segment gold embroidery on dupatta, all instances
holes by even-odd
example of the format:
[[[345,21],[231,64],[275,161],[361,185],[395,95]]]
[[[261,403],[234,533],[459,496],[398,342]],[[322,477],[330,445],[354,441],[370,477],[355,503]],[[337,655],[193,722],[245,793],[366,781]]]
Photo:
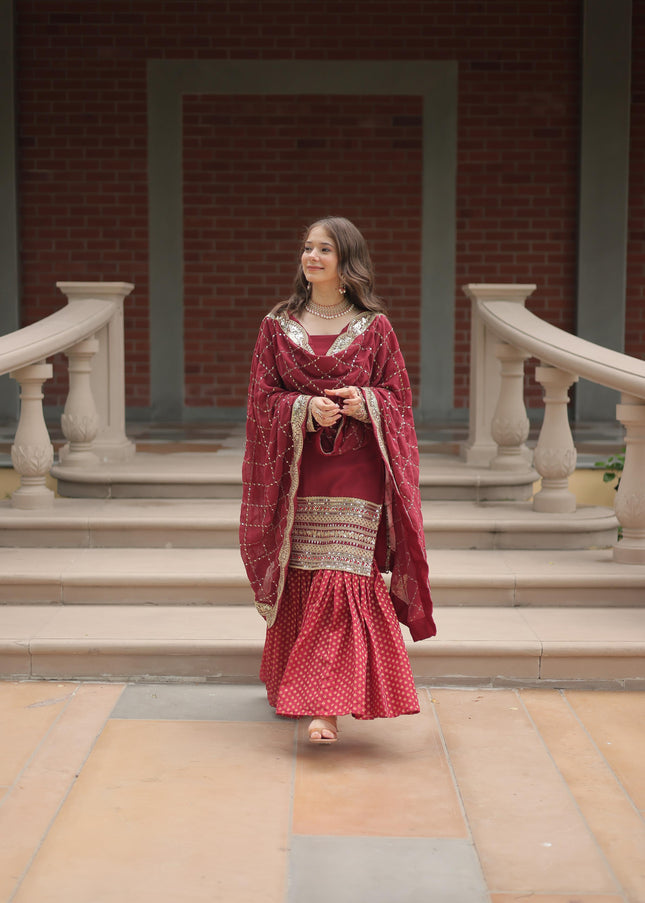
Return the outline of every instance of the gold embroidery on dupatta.
[[[327,355],[333,355],[348,348],[356,338],[367,330],[376,317],[375,313],[362,312],[351,320],[346,329],[338,335],[328,351]]]
[[[368,387],[363,387],[362,391],[366,401],[367,409],[373,424],[377,440],[386,468],[386,486],[384,507],[386,520],[386,527],[387,547],[385,568],[389,571],[391,555],[396,547],[392,513],[392,487],[394,480],[388,451],[384,436],[380,408],[377,398],[373,390]]]
[[[312,496],[298,499],[292,535],[290,566],[306,570],[338,570],[366,576],[371,574],[381,510],[381,505],[358,498]]]
[[[375,430],[377,441],[379,445],[381,453],[387,465],[388,470],[390,470],[389,457],[386,443],[384,437],[379,404],[374,392],[370,387],[362,387],[368,410]]]
[[[276,320],[284,333],[293,343],[309,352],[312,356],[314,352],[309,343],[308,333],[300,323],[293,319],[285,312],[276,316],[269,315]]]
[[[365,332],[373,322],[377,314],[363,311],[353,318],[346,327],[335,339],[325,356],[331,356],[349,347],[357,337]],[[315,354],[309,342],[309,335],[303,326],[297,321],[291,318],[286,312],[282,312],[280,315],[268,315],[277,321],[284,334],[295,344],[313,355]]]
[[[310,396],[300,394],[293,403],[291,415],[291,424],[293,444],[293,452],[290,467],[290,483],[287,513],[287,519],[282,544],[278,555],[279,577],[275,605],[271,606],[264,603],[256,604],[256,608],[266,619],[267,626],[271,627],[274,623],[277,616],[279,603],[284,587],[290,554],[291,534],[295,512],[295,501],[299,479],[299,463],[304,445],[303,426],[306,420],[308,404]]]
[[[274,623],[277,612],[277,606],[266,603],[256,602],[255,605],[257,611],[266,621],[268,626],[270,626]],[[273,612],[275,608],[276,612],[274,616]]]

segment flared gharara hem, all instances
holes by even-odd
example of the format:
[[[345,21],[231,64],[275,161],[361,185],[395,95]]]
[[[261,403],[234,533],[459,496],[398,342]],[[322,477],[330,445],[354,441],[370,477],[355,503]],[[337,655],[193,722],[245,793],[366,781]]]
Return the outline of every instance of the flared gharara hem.
[[[418,702],[415,708],[408,711],[397,711],[369,714],[365,713],[361,714],[353,711],[315,712],[311,711],[303,712],[291,712],[278,710],[277,705],[269,703],[276,711],[276,715],[289,719],[306,718],[326,718],[347,716],[351,716],[358,720],[374,720],[380,718],[393,718],[402,716],[419,714],[420,709]]]
[[[260,675],[267,688],[268,701],[284,717],[351,715],[359,719],[387,718],[419,713],[419,703],[402,634],[388,591],[375,564],[369,577],[333,570],[306,571],[290,568],[276,623],[267,632]]]

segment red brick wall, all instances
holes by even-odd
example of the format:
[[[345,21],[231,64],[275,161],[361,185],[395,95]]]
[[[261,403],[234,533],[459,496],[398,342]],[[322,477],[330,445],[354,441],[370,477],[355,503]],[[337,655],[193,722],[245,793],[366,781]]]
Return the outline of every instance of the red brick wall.
[[[32,322],[58,309],[65,300],[55,288],[56,281],[132,281],[137,288],[125,304],[127,403],[145,405],[148,400],[147,218],[146,101],[145,58],[133,59],[128,47],[144,17],[119,15],[126,3],[30,2],[17,1],[17,22],[20,235],[23,323]],[[46,403],[64,402],[67,383],[65,363],[55,360],[55,379],[45,385]]]
[[[574,325],[581,0],[487,0],[354,0],[313,5],[269,0],[233,3],[114,0],[17,0],[23,321],[31,322],[60,305],[53,283],[61,279],[119,279],[136,282],[136,291],[127,304],[127,403],[135,407],[148,404],[148,329],[145,62],[147,58],[238,59],[459,60],[459,89],[456,308],[456,407],[467,405],[468,305],[459,288],[465,282],[538,282],[530,307],[565,329]],[[418,267],[419,108],[417,99],[334,98],[310,100],[303,96],[294,99],[189,97],[184,102],[187,398],[191,405],[238,405],[245,392],[251,338],[261,312],[289,290],[301,225],[331,209],[354,218],[371,241],[380,291],[388,301],[414,378],[418,373]],[[365,173],[378,191],[356,196],[342,150],[348,140],[365,155]],[[630,317],[642,289],[642,262],[630,264]],[[65,381],[59,367],[57,382],[48,389],[48,402],[62,399]],[[253,149],[235,119],[242,112],[253,130]],[[216,342],[227,342],[227,361],[212,362]],[[238,335],[234,324],[240,306],[252,314]],[[631,222],[643,232],[642,207],[635,200]],[[268,163],[283,167],[272,195]],[[400,192],[406,200],[406,216],[391,215]],[[288,106],[296,120],[285,128],[279,113]],[[233,189],[234,205],[217,175],[223,172]],[[370,125],[357,129],[351,120],[365,113]],[[643,241],[633,238],[631,248],[642,257]],[[538,392],[531,390],[530,404],[539,404]]]
[[[248,360],[262,316],[278,301],[290,295],[303,229],[322,215],[340,213],[355,222],[365,234],[378,271],[378,289],[386,301],[400,341],[404,347],[411,379],[416,388],[420,371],[418,356],[421,226],[421,100],[417,97],[225,97],[203,96],[184,98],[185,315],[187,404],[196,405],[244,406],[248,381]]]
[[[574,330],[575,318],[580,4],[521,4],[522,15],[494,15],[495,4],[475,4],[487,11],[471,18],[470,29],[481,28],[481,33],[467,41],[472,50],[465,58],[462,49],[460,72],[458,178],[457,282],[534,283],[538,286],[526,306],[563,329]],[[457,299],[455,405],[467,405],[469,323],[470,307]],[[531,361],[527,366],[527,405],[541,407],[542,390],[531,379]]]

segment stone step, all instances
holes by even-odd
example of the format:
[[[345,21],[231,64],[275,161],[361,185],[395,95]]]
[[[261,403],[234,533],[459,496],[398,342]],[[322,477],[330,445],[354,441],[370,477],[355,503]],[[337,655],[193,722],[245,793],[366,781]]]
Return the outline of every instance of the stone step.
[[[0,502],[0,547],[91,548],[238,548],[240,501],[236,499],[102,499],[79,499],[61,498],[55,500],[53,507],[45,512],[14,509],[8,501]]]
[[[157,548],[238,548],[239,500],[218,498],[185,500],[155,499],[62,499],[55,500],[53,508],[45,512],[13,509],[9,501],[0,502],[0,547]],[[611,546],[616,540],[618,523],[611,508],[584,506],[570,514],[550,514],[532,511],[530,502],[426,501],[422,502],[426,542],[430,549],[579,549]]]
[[[225,449],[218,452],[184,452],[162,453],[138,452],[130,461],[102,464],[94,469],[73,467],[58,463],[51,471],[58,482],[58,491],[61,496],[84,498],[240,498],[242,454],[239,449]],[[436,454],[421,454],[420,459],[420,485],[422,498],[433,499],[482,500],[525,500],[531,497],[538,474],[529,468],[522,472],[500,471],[470,467],[454,455]]]
[[[7,679],[75,679],[132,681],[184,679],[194,681],[257,681],[265,625],[252,608],[195,606],[191,608],[136,606],[127,609],[104,606],[7,606],[0,609],[0,677]],[[645,688],[645,610],[631,608],[575,609],[451,608],[437,610],[438,637],[418,643],[407,642],[416,679],[425,684],[495,686],[505,685]]]
[[[252,593],[237,549],[27,549],[0,548],[0,606],[11,604],[37,605],[42,604],[136,606],[252,606]],[[614,563],[611,550],[567,551],[476,551],[431,549],[429,553],[431,584],[436,605],[465,607],[492,606],[645,607],[645,567]]]

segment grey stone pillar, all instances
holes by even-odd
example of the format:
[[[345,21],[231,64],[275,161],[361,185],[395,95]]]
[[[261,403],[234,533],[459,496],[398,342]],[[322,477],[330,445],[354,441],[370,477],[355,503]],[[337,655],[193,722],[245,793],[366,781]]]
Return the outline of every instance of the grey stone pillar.
[[[632,0],[584,0],[581,140],[577,321],[577,334],[583,338],[620,352],[624,351],[629,154],[629,134],[631,59],[631,26]],[[576,389],[576,420],[614,420],[617,397],[612,390],[584,381]]]

